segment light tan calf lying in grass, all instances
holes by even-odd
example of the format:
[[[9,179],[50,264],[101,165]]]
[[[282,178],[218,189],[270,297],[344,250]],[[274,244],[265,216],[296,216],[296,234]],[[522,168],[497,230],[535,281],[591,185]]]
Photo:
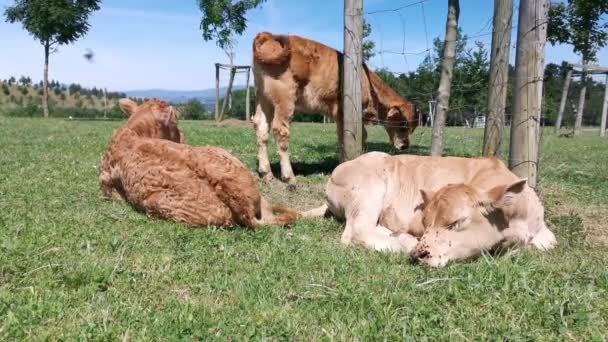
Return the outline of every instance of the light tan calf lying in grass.
[[[326,187],[327,204],[307,212],[304,216],[320,216],[329,213],[346,220],[346,226],[341,239],[342,243],[361,245],[371,249],[410,253],[415,259],[432,266],[443,266],[450,261],[462,260],[477,256],[481,251],[504,245],[532,245],[541,250],[551,249],[557,243],[553,233],[548,229],[544,221],[544,209],[536,193],[517,177],[499,159],[485,158],[474,159],[446,157],[395,156],[372,151],[356,159],[342,164],[335,169]]]
[[[191,226],[209,226],[226,227],[237,226],[256,227],[264,225],[284,225],[292,223],[297,217],[296,213],[279,208],[271,208],[261,196],[254,177],[240,161],[223,149],[212,147],[193,147],[183,144],[184,136],[177,126],[178,115],[171,105],[157,100],[146,101],[141,107],[129,99],[121,99],[120,108],[130,116],[128,122],[113,135],[110,145],[102,158],[99,181],[103,194],[109,198],[126,201],[150,215],[175,221]]]

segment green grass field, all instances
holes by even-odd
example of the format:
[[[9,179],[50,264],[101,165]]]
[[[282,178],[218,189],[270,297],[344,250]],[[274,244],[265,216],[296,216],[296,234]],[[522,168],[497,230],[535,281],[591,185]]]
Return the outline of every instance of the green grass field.
[[[543,140],[540,182],[550,228],[557,233],[560,246],[547,254],[525,249],[499,257],[485,256],[469,263],[455,264],[439,270],[412,264],[406,257],[340,246],[341,224],[332,220],[302,220],[289,230],[272,228],[255,231],[191,230],[175,224],[148,218],[127,205],[102,200],[97,183],[98,162],[118,122],[0,118],[0,340],[236,340],[255,339],[288,340],[422,340],[506,339],[511,340],[606,340],[608,334],[608,246],[606,219],[608,212],[607,141],[590,135],[575,139],[559,138],[546,131]],[[336,163],[336,140],[333,125],[294,124],[291,155],[299,182],[297,191],[289,194],[281,182],[262,186],[271,200],[305,210],[322,203],[324,182]],[[253,130],[245,124],[216,125],[198,122],[181,123],[192,145],[216,145],[229,149],[254,171],[256,148]],[[479,154],[482,130],[448,129],[448,155],[474,156]],[[379,127],[371,130],[369,149],[387,150],[386,135]],[[410,153],[427,154],[430,132],[421,128]]]

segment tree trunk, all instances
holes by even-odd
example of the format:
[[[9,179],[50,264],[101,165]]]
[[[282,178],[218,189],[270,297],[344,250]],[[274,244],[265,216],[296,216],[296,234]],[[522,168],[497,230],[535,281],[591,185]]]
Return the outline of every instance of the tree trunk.
[[[600,129],[600,137],[604,137],[606,133],[606,125],[608,113],[608,73],[606,76],[604,94],[604,99],[602,107],[602,111]]]
[[[215,81],[216,86],[215,107],[215,117],[214,115],[215,120],[218,120],[219,116],[220,104],[219,105],[220,97],[219,81],[220,79],[220,67],[219,63],[216,63],[215,66],[216,70],[215,77],[216,83]]]
[[[576,114],[574,135],[577,136],[582,134],[582,121],[584,109],[586,93],[587,88],[586,79],[586,74],[584,68],[581,77],[581,85],[582,87],[580,91],[578,106]]]
[[[528,179],[528,186],[535,188],[537,183],[538,148],[539,125],[541,110],[544,67],[544,48],[546,40],[549,0],[521,0],[520,4],[518,30],[516,58],[516,71],[514,109],[511,127],[511,151],[509,161],[510,168],[517,176]]]
[[[363,22],[363,0],[344,0],[344,52],[342,76],[342,110],[340,115],[342,115],[342,123],[338,120],[338,129],[339,139],[342,143],[341,150],[341,161],[351,160],[359,156],[362,152],[362,138],[363,134],[362,117],[361,79],[362,69],[362,44]]]
[[[218,118],[217,119],[218,122],[222,122],[224,114],[225,113],[227,104],[232,93],[232,89],[236,71],[236,67],[231,67],[230,73],[230,77],[229,81],[228,86],[224,100],[222,103],[222,107]]]
[[[49,118],[48,97],[48,65],[50,49],[50,43],[45,41],[44,48],[44,61],[43,84],[43,91],[42,102],[43,114],[45,118]]]
[[[459,17],[459,0],[448,0],[448,13],[446,25],[446,33],[443,52],[442,70],[441,74],[440,83],[438,90],[438,100],[436,110],[436,116],[434,122],[431,151],[431,156],[441,156],[443,151],[443,142],[445,125],[448,109],[449,111],[449,102],[451,90],[451,85],[455,60],[457,33],[457,29]]]
[[[509,54],[513,11],[512,10],[513,0],[495,0],[494,10],[490,76],[488,100],[488,111],[484,134],[483,156],[500,156],[500,150],[502,141],[504,126],[504,120],[508,83]]]
[[[248,67],[246,70],[247,74],[246,75],[246,97],[245,102],[246,100],[245,111],[246,111],[245,115],[245,119],[248,123],[250,120],[250,88],[249,84],[250,80],[250,70]]]
[[[569,69],[564,80],[564,84],[563,86],[558,115],[555,126],[555,132],[558,133],[561,127],[562,122],[568,95],[568,93],[572,77],[572,69]]]

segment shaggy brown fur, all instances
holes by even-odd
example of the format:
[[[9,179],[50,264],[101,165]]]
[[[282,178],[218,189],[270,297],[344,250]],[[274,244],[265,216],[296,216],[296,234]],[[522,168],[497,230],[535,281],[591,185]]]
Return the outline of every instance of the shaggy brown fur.
[[[256,130],[258,149],[259,171],[264,178],[272,178],[268,157],[267,146],[270,127],[278,144],[281,161],[281,175],[284,181],[294,182],[294,176],[289,159],[288,152],[291,120],[295,110],[312,113],[320,113],[336,120],[338,130],[342,131],[343,121],[340,97],[340,78],[343,55],[334,49],[314,41],[291,35],[276,35],[266,32],[257,34],[253,44],[254,72],[257,101],[256,113],[253,120]],[[417,124],[417,117],[413,103],[402,98],[364,65],[364,70],[361,70],[363,110],[363,119],[365,123],[380,124],[385,126],[392,144],[397,150],[408,147],[413,132]]]
[[[193,147],[183,144],[184,136],[177,126],[178,115],[172,106],[157,100],[150,100],[139,106],[129,99],[121,99],[120,103],[121,109],[130,116],[128,122],[113,135],[109,148],[102,158],[99,179],[102,192],[106,197],[117,200],[124,200],[150,215],[175,221],[191,226],[206,226],[229,227],[237,225],[251,227],[267,225],[286,225],[292,223],[299,216],[294,212],[277,207],[271,208],[262,197],[253,176],[241,162],[223,149],[212,147]]]

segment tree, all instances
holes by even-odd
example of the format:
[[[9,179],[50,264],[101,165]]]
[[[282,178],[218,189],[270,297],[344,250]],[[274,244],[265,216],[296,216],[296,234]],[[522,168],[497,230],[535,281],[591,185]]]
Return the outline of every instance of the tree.
[[[452,79],[456,57],[456,43],[457,39],[459,14],[460,10],[459,5],[459,0],[448,0],[448,13],[446,23],[446,30],[445,41],[443,49],[443,56],[441,76],[438,92],[438,99],[437,110],[432,138],[431,155],[436,156],[441,156],[443,149],[443,141],[445,124],[447,113],[449,109],[449,103],[451,91],[451,87]]]
[[[11,85],[17,82],[16,81],[16,80],[14,76],[11,76],[8,81],[9,85]]]
[[[554,4],[550,8],[548,32],[548,40],[552,45],[559,44],[571,44],[575,53],[580,53],[583,65],[596,60],[597,52],[608,44],[608,21],[603,20],[603,16],[608,13],[608,2],[605,0],[568,0],[567,4],[562,2]],[[582,122],[587,84],[586,75],[583,71],[581,78],[581,88],[578,108],[575,123],[575,135],[581,134],[582,130]]]
[[[257,7],[267,0],[240,0],[236,1],[228,0],[198,0],[199,7],[202,12],[202,17],[200,25],[204,41],[215,40],[217,45],[223,49],[229,48],[233,43],[233,38],[234,34],[241,35],[247,27],[245,15],[249,10]]]
[[[32,82],[32,81],[30,77],[21,76],[19,80],[19,83],[24,87],[30,86]]]
[[[180,110],[181,118],[189,120],[199,120],[204,119],[207,115],[205,108],[199,100],[195,99],[190,99]]]
[[[11,23],[20,22],[25,30],[41,43],[44,49],[43,95],[42,104],[44,117],[48,117],[48,63],[50,54],[57,46],[72,43],[86,34],[90,27],[88,20],[91,13],[99,8],[100,0],[75,0],[71,1],[61,0],[15,0],[14,5],[9,7],[5,11],[6,20]]]
[[[363,23],[363,35],[362,53],[364,62],[368,62],[371,58],[375,56],[375,43],[369,38],[371,34],[372,30],[371,26],[364,18]]]

